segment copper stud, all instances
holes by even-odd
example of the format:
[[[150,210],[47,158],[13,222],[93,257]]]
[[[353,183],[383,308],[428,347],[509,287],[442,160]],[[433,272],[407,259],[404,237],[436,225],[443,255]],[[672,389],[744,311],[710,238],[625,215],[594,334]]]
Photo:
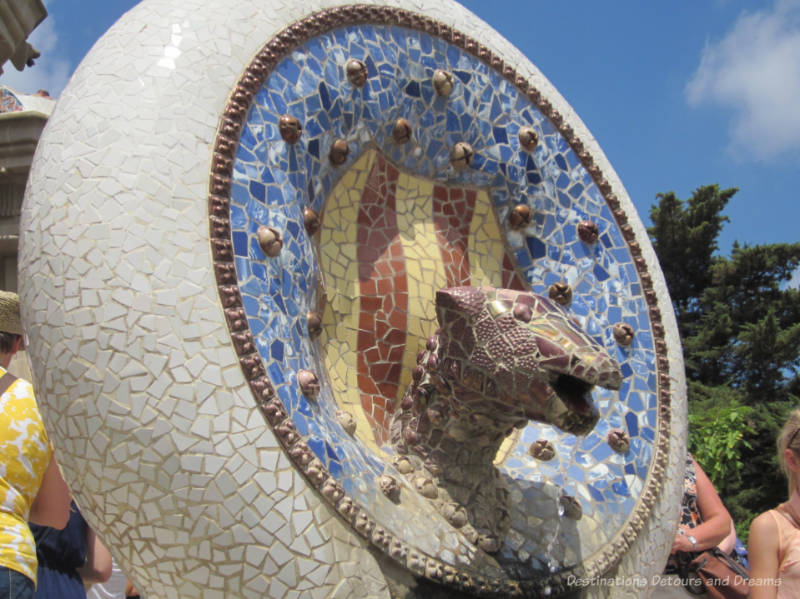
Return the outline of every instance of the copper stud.
[[[321,229],[321,221],[318,214],[310,208],[305,208],[303,213],[305,229],[309,236],[315,235]]]
[[[466,168],[470,165],[474,152],[471,146],[465,142],[457,142],[451,150],[450,157],[450,162],[456,170],[462,170]]]
[[[498,537],[493,535],[480,535],[477,544],[479,548],[488,553],[495,553],[499,551],[502,547],[502,543]]]
[[[588,244],[593,244],[598,240],[599,234],[599,230],[597,224],[592,221],[587,220],[581,222],[578,226],[578,235],[582,241]]]
[[[443,513],[445,517],[452,526],[459,529],[468,523],[468,516],[465,508],[459,504],[453,502],[444,506]]]
[[[349,148],[346,140],[338,137],[331,146],[329,153],[329,159],[332,164],[338,166],[343,164],[346,162],[349,152]]]
[[[627,432],[621,429],[612,429],[607,436],[607,441],[609,445],[615,452],[622,453],[626,453],[630,447],[630,440]]]
[[[320,393],[320,384],[316,374],[308,370],[300,370],[297,375],[297,381],[301,391],[304,395],[313,399]]]
[[[355,419],[352,414],[343,410],[339,410],[341,411],[337,411],[336,416],[337,420],[344,430],[348,435],[353,436],[355,433],[357,427],[357,423]]]
[[[276,257],[280,254],[283,244],[281,233],[273,227],[262,225],[257,229],[257,237],[259,245],[264,253],[269,257]]]
[[[559,500],[560,510],[564,517],[574,520],[579,520],[582,516],[582,508],[580,502],[575,497],[568,495],[562,495]]]
[[[294,144],[300,139],[302,132],[302,126],[300,122],[296,117],[287,114],[281,116],[279,120],[278,126],[280,134],[283,140],[290,144]]]
[[[629,346],[633,342],[634,332],[632,326],[626,323],[618,323],[613,326],[613,334],[617,343],[622,346]]]
[[[436,499],[438,496],[438,489],[435,483],[429,478],[425,476],[418,476],[414,478],[413,483],[416,490],[423,496],[430,499]]]
[[[398,456],[394,458],[393,463],[394,467],[402,474],[409,474],[415,470],[414,466],[408,458],[404,456]]]
[[[566,306],[571,303],[573,293],[571,288],[566,282],[558,282],[550,285],[548,292],[549,298],[561,305]]]
[[[392,132],[393,141],[397,144],[403,144],[411,140],[412,130],[410,122],[404,118],[399,118],[395,123]]]
[[[379,480],[379,486],[384,495],[393,501],[397,501],[399,499],[400,491],[400,483],[393,477],[384,473]]]
[[[520,129],[518,136],[519,141],[522,148],[529,152],[535,149],[538,143],[538,135],[533,127],[525,126]]]
[[[446,71],[440,69],[434,70],[433,79],[433,85],[436,92],[440,97],[446,97],[450,95],[454,87],[454,78],[452,74]]]
[[[532,215],[530,207],[525,204],[518,204],[509,213],[508,219],[510,227],[514,230],[519,230],[527,228],[530,224],[532,219]]]
[[[539,439],[531,444],[528,451],[531,456],[541,461],[548,461],[555,456],[555,449],[551,441],[544,439]]]
[[[345,69],[348,81],[355,87],[359,88],[364,86],[367,80],[367,67],[363,62],[357,59],[352,58],[347,61]]]
[[[322,321],[321,317],[317,312],[309,311],[307,314],[307,329],[309,336],[313,339],[317,337],[321,334],[322,330]]]

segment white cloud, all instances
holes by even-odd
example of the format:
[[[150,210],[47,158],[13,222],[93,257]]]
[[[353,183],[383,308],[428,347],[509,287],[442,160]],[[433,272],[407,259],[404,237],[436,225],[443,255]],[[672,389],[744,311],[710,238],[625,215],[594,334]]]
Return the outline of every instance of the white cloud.
[[[41,89],[47,90],[51,96],[56,97],[60,94],[70,77],[75,66],[61,56],[58,47],[58,33],[55,20],[51,13],[34,30],[28,38],[29,43],[41,52],[41,57],[37,59],[33,67],[27,67],[22,71],[17,71],[10,61],[3,64],[3,73],[0,77],[0,84],[8,86],[22,93],[32,94]],[[45,1],[45,6],[52,3]]]
[[[792,277],[788,283],[788,287],[800,290],[800,266],[794,272]]]
[[[710,105],[726,107],[732,110],[730,149],[739,156],[745,155],[758,160],[767,160],[783,154],[800,155],[800,110],[796,107],[800,95],[800,0],[777,0],[771,9],[754,12],[743,12],[723,39],[715,43],[708,43],[704,49],[699,66],[686,87],[687,98],[691,106]]]

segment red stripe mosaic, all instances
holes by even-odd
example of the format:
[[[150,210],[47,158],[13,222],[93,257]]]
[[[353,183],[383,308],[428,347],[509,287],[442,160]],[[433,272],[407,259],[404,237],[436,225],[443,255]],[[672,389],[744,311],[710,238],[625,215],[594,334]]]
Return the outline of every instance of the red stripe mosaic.
[[[436,185],[433,192],[433,217],[434,227],[447,279],[447,287],[470,285],[470,268],[468,250],[469,233],[474,211],[477,191]]]
[[[396,217],[396,188],[399,171],[379,155],[370,172],[362,194],[357,223],[357,253],[360,299],[359,329],[357,337],[358,383],[362,407],[379,445],[387,441],[391,415],[394,410],[393,399],[397,397],[406,342],[408,295],[404,254]]]

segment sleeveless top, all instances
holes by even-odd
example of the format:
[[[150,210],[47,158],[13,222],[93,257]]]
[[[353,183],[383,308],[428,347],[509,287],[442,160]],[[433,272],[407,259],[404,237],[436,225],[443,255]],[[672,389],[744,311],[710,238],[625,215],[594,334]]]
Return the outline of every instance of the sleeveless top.
[[[693,528],[702,523],[702,516],[698,505],[696,473],[695,465],[691,455],[687,454],[683,485],[684,489],[681,503],[680,524],[681,529]]]
[[[66,527],[62,530],[31,524],[31,529],[36,540],[38,562],[38,584],[36,590],[36,599],[86,599],[86,593],[82,579],[76,569],[85,564],[87,555],[87,542],[88,525],[73,502],[71,506],[70,516]]]
[[[696,469],[691,455],[687,454],[683,485],[683,494],[681,500],[681,509],[679,523],[679,530],[686,532],[702,523],[702,518],[697,501]],[[681,568],[681,564],[690,560],[689,554],[679,554],[678,556],[670,555],[667,562],[664,572],[666,574],[674,574],[679,572]]]
[[[52,451],[30,383],[18,378],[0,397],[0,566],[22,573],[36,583],[37,558],[33,536],[28,526],[29,513],[52,455]],[[0,367],[0,377],[7,371]]]
[[[800,597],[800,529],[796,528],[787,518],[777,510],[773,509],[768,512],[776,523],[778,531],[778,560],[779,564],[777,576],[781,579],[781,583],[778,587],[777,599],[795,599]]]

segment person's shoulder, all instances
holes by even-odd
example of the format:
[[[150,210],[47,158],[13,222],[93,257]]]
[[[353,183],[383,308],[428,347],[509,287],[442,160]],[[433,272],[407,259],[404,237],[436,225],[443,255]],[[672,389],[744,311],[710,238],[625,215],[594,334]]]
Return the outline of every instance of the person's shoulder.
[[[15,375],[15,374],[5,368],[0,367],[0,380],[4,377],[9,377],[12,379],[6,385],[1,385],[6,388],[5,393],[12,391],[30,393],[28,394],[33,395],[33,389],[32,384],[28,381]]]
[[[13,406],[14,412],[17,418],[25,419],[37,423],[38,427],[41,431],[42,438],[49,443],[46,432],[44,430],[43,420],[34,392],[32,384],[27,380],[20,378],[16,378],[10,386],[5,391],[2,395],[2,402],[4,406]]]
[[[778,514],[774,509],[762,513],[755,517],[751,523],[750,528],[750,535],[759,534],[776,534],[778,526],[777,520]]]
[[[10,385],[9,390],[21,395],[29,396],[33,397],[34,395],[33,388],[32,384],[28,381],[22,378],[16,377],[12,384]]]
[[[16,378],[8,388],[5,393],[11,394],[12,397],[18,401],[30,402],[34,406],[38,408],[36,401],[32,384],[27,380],[20,378]]]

